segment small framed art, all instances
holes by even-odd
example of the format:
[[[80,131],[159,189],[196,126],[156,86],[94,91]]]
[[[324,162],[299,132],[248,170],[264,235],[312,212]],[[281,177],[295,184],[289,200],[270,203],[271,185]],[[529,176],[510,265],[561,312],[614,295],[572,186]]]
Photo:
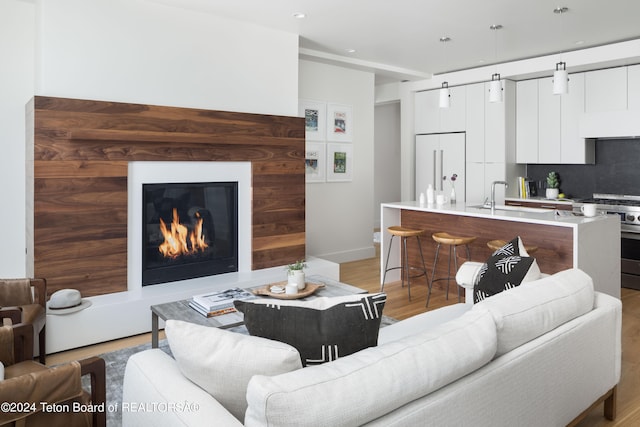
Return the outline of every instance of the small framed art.
[[[331,141],[346,142],[352,142],[353,125],[352,107],[348,105],[336,104],[327,104],[327,140]]]
[[[321,141],[325,139],[326,121],[326,103],[318,101],[300,99],[299,104],[299,115],[305,118],[305,136],[306,140],[314,140]]]
[[[326,144],[322,142],[306,142],[305,159],[305,174],[307,183],[314,183],[325,182],[326,170]]]
[[[326,180],[329,182],[343,182],[352,181],[353,173],[353,148],[352,144],[331,143],[327,143],[327,173]]]

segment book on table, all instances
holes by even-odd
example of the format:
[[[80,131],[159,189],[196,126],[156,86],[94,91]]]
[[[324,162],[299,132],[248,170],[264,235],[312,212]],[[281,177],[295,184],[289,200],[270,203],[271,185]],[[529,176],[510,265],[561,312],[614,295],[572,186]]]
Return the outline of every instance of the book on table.
[[[254,294],[244,289],[238,288],[232,288],[222,291],[212,292],[193,296],[188,305],[201,314],[210,317],[235,312],[234,300],[247,300],[257,298]]]

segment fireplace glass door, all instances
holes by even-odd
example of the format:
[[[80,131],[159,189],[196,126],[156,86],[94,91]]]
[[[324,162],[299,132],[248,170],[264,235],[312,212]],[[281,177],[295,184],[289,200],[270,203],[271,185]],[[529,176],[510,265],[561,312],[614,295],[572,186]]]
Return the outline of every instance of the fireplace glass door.
[[[237,182],[212,182],[210,183],[185,183],[143,184],[143,203],[142,276],[143,286],[238,271],[238,245]]]

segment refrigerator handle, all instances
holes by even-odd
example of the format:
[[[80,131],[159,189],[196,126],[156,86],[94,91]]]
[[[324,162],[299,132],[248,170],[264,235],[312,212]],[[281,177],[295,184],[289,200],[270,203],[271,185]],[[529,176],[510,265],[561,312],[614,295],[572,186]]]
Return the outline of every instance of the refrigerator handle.
[[[444,170],[443,168],[444,164],[443,159],[444,161],[444,150],[440,150],[440,191],[443,191],[443,178]]]
[[[437,183],[436,179],[437,173],[437,166],[436,168],[437,160],[437,150],[433,150],[433,187],[435,192],[437,189]]]

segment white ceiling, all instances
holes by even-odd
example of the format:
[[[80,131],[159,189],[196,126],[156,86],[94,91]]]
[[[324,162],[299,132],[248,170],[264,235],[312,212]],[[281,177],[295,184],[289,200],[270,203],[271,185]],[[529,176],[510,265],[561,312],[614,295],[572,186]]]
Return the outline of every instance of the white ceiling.
[[[425,79],[434,74],[544,55],[640,38],[640,0],[343,0],[151,0],[163,4],[206,12],[298,34],[301,56],[331,62],[335,62],[375,71],[377,84],[392,81]],[[559,15],[552,11],[559,6],[568,7],[568,12]],[[504,29],[497,31],[489,30],[492,24],[501,24]],[[306,13],[304,20],[292,17],[295,12]],[[438,40],[443,36],[451,37],[451,41],[445,44]],[[346,49],[355,49],[355,53],[348,53]]]

